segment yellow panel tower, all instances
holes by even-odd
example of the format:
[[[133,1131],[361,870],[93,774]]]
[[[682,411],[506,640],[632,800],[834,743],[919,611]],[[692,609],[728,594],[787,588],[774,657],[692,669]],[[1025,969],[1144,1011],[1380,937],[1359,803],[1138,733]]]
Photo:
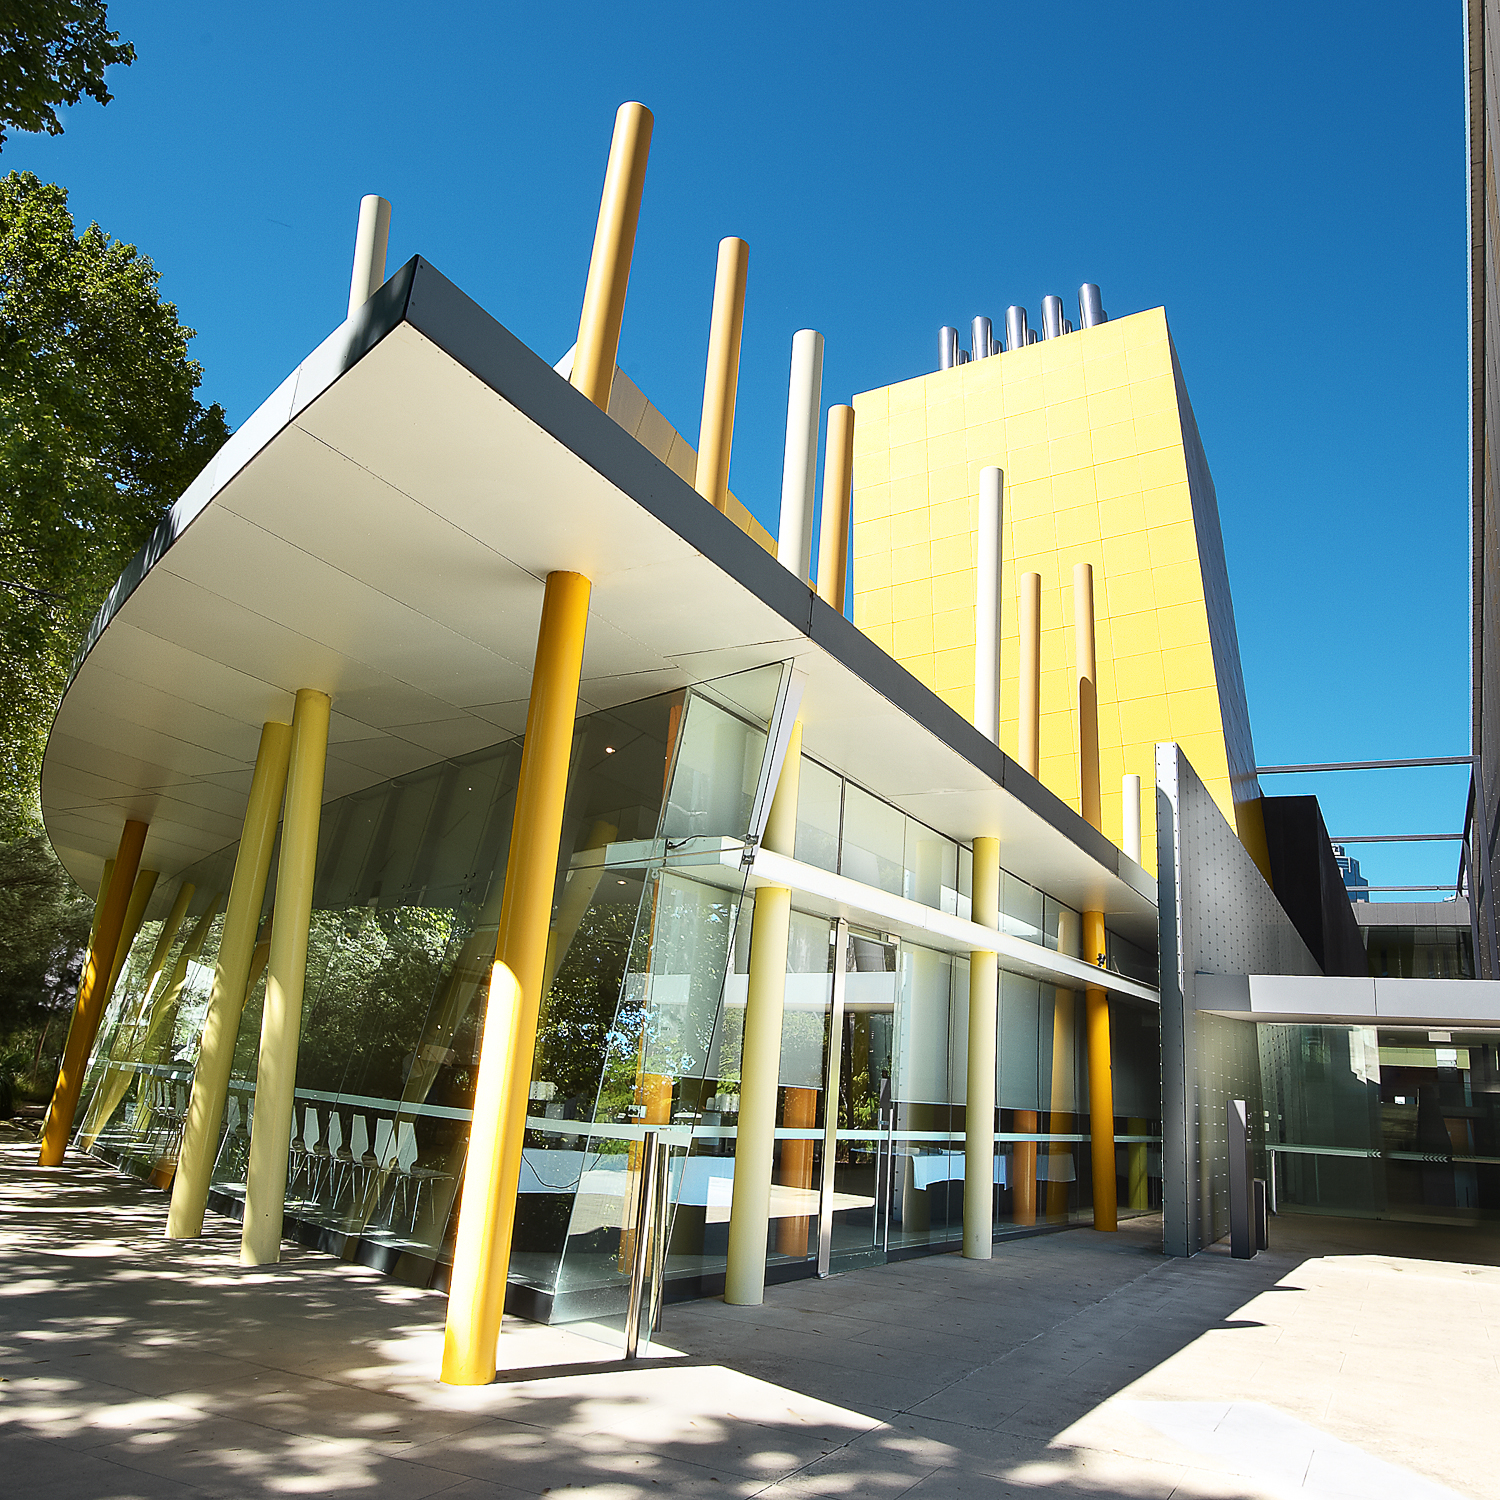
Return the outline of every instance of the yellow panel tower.
[[[1077,724],[1073,692],[1072,569],[1080,561],[1094,565],[1096,584],[1100,756],[1105,832],[1119,840],[1123,774],[1141,776],[1143,863],[1155,868],[1154,743],[1178,742],[1269,880],[1260,796],[1215,492],[1162,307],[1156,308],[855,396],[854,623],[967,718],[973,718],[977,502],[980,469],[996,464],[1004,471],[1001,746],[1014,755],[1017,731],[1018,579],[1029,571],[1042,578],[1041,781],[1062,798],[1078,807]]]

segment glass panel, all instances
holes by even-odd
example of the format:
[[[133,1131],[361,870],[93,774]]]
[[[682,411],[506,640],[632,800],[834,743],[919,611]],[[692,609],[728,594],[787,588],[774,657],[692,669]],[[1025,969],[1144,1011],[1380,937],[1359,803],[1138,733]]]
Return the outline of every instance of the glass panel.
[[[641,1163],[640,1137],[646,1128],[682,1127],[677,1145],[691,1136],[691,1152],[672,1151],[670,1200],[675,1209],[670,1227],[666,1273],[669,1280],[696,1279],[722,1267],[727,1247],[728,1197],[717,1184],[732,1178],[732,1133],[714,1122],[735,1114],[743,1009],[721,1004],[743,888],[719,889],[666,869],[648,873],[629,960],[604,1042],[602,1074],[589,1128],[547,1148],[547,1159],[556,1168],[568,1167],[575,1190],[556,1287],[554,1318],[600,1318],[618,1334],[635,1246],[635,1213]]]
[[[1007,871],[1002,871],[1002,907],[1001,930],[1009,935],[1039,944],[1043,942],[1044,903],[1042,893],[1034,887]]]
[[[679,738],[672,773],[672,788],[663,823],[663,837],[674,839],[697,836],[743,838],[747,834],[762,761],[767,747],[767,729],[751,724],[697,691],[690,694],[685,721]]]
[[[794,856],[798,860],[834,873],[838,873],[843,783],[841,778],[818,763],[804,756],[801,763]]]
[[[951,956],[909,944],[900,948],[900,987],[896,1012],[894,1085],[895,1127],[892,1139],[889,1246],[903,1248],[961,1239],[964,1187],[963,1101],[966,1087],[967,964],[963,964],[965,988],[960,1006],[954,987],[954,963]]]
[[[906,872],[905,893],[908,898],[950,914],[956,914],[958,897],[957,884],[958,844],[909,817],[906,821],[905,859]]]
[[[885,1260],[891,1180],[893,1116],[892,1071],[896,1000],[899,986],[896,946],[876,938],[850,933],[847,955],[838,1106],[838,1143],[834,1174],[831,1263],[841,1269]]]
[[[900,811],[850,783],[846,783],[840,868],[840,873],[862,883],[899,895],[905,894],[905,856],[906,818]]]

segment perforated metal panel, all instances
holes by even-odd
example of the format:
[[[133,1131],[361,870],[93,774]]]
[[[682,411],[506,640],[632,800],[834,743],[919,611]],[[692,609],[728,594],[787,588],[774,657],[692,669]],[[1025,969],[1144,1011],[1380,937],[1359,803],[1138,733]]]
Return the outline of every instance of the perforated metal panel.
[[[1163,1072],[1163,1160],[1164,1248],[1167,1254],[1190,1255],[1227,1232],[1228,1169],[1225,1101],[1243,1097],[1249,1104],[1259,1174],[1264,1173],[1260,1070],[1254,1025],[1196,1012],[1196,977],[1201,973],[1318,975],[1321,971],[1250,856],[1178,746],[1166,742],[1156,747]]]

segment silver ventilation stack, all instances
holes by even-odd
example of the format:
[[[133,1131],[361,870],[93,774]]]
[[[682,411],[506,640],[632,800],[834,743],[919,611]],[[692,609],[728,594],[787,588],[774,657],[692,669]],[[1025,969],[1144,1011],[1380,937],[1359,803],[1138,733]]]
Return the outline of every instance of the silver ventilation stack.
[[[1101,325],[1107,321],[1107,315],[1103,308],[1101,290],[1096,284],[1086,283],[1079,288],[1079,301],[1081,325],[1086,328]]]
[[[972,319],[971,357],[976,360],[989,357],[992,351],[993,337],[992,321],[989,317],[977,316]]]
[[[947,370],[956,366],[958,362],[958,329],[946,325],[939,331],[939,370]]]
[[[1024,307],[1012,305],[1007,308],[1006,319],[1006,334],[1005,345],[1009,352],[1028,345],[1027,311]]]
[[[1042,338],[1049,340],[1063,336],[1064,331],[1063,303],[1061,297],[1054,295],[1046,295],[1042,301]]]

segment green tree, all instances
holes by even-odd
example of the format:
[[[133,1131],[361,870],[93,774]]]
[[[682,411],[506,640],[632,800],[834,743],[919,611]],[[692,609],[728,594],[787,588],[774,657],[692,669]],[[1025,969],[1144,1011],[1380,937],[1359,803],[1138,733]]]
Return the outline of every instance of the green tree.
[[[130,65],[136,59],[133,46],[108,29],[105,0],[0,0],[0,146],[6,141],[6,128],[57,135],[64,130],[55,108],[74,105],[85,95],[105,106],[113,97],[104,83],[104,69],[112,65]]]
[[[65,190],[25,172],[0,179],[0,646],[0,790],[22,808],[33,799],[46,732],[87,625],[125,563],[228,435],[223,410],[198,403],[201,369],[186,353],[194,331],[179,324],[175,306],[162,300],[152,261],[93,225],[76,235]]]
[[[50,1084],[67,1032],[68,1010],[74,999],[92,916],[92,903],[66,875],[40,831],[34,830],[0,843],[0,1096],[7,1080],[44,1091]]]

